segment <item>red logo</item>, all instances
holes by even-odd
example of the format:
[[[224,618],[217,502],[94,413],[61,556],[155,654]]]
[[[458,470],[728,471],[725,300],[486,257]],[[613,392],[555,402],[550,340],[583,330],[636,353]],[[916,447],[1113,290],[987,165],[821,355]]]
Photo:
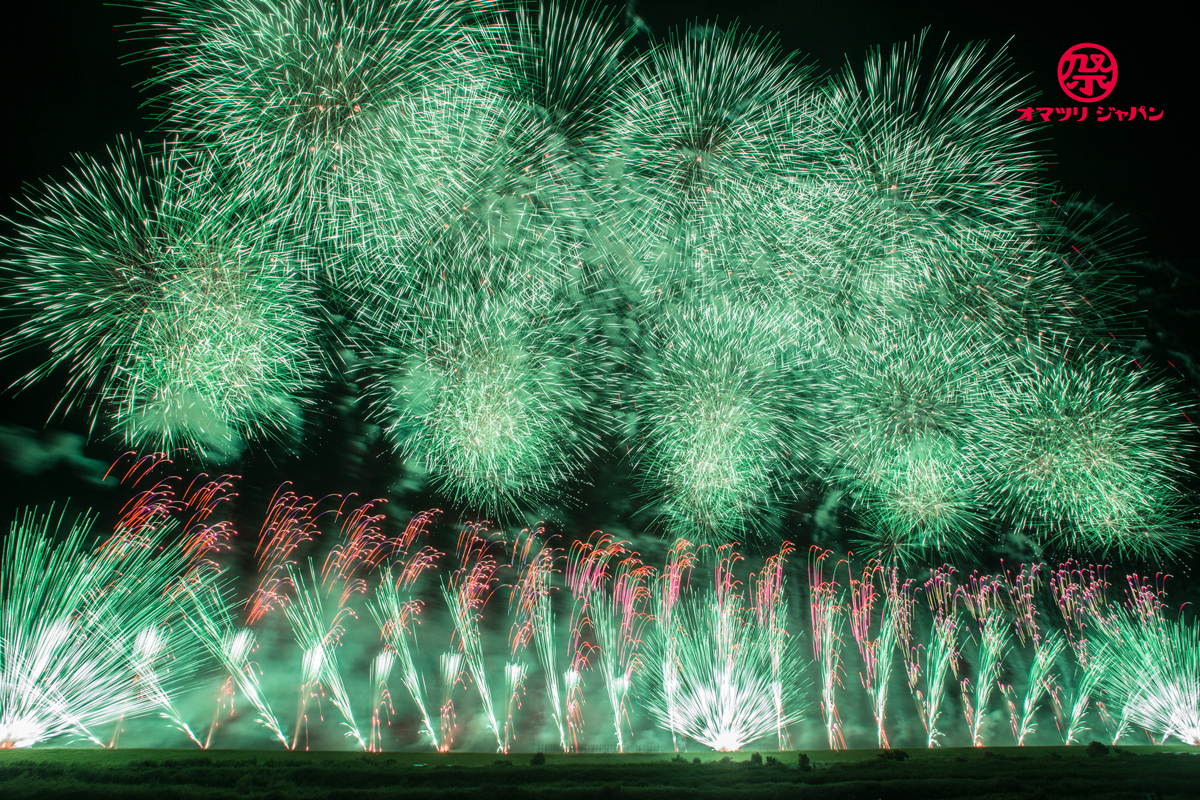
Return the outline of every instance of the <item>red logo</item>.
[[[1060,85],[1066,94],[1075,100],[1086,103],[1096,102],[1108,96],[1115,86],[1118,75],[1117,63],[1111,51],[1101,45],[1089,43],[1081,43],[1071,47],[1061,56],[1058,65],[1058,77]]]

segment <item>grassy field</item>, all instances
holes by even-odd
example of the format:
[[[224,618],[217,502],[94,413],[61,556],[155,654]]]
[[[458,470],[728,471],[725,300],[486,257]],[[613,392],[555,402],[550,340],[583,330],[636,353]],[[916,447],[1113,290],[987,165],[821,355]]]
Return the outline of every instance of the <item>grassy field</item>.
[[[1099,753],[1084,747],[1010,748],[911,750],[904,759],[883,758],[878,750],[809,751],[809,770],[799,769],[799,753],[763,753],[762,764],[751,762],[752,753],[722,754],[687,754],[683,764],[664,754],[545,755],[545,764],[531,765],[531,754],[298,752],[282,751],[38,749],[0,752],[0,797],[9,800],[65,798],[127,798],[153,800],[204,798],[476,798],[491,800],[514,798],[665,798],[729,800],[800,797],[813,800],[840,798],[1077,798],[1181,799],[1200,797],[1200,749],[1181,747],[1127,747]]]

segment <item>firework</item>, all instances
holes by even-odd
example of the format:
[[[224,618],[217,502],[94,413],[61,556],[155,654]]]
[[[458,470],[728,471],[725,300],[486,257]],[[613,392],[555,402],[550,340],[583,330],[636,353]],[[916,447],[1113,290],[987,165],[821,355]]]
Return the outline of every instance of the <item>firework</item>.
[[[356,216],[346,239],[353,249],[351,283],[365,288],[372,279],[409,287],[457,268],[452,253],[478,253],[488,258],[507,258],[506,274],[525,281],[557,281],[576,273],[580,263],[580,245],[594,208],[581,165],[550,119],[526,103],[503,102],[495,96],[495,88],[463,74],[417,95],[407,109],[390,117],[389,136],[397,141],[362,187],[364,210]]]
[[[725,30],[707,27],[702,35],[674,35],[636,68],[630,87],[616,104],[614,128],[604,142],[616,228],[634,250],[647,256],[671,246],[686,226],[753,227],[766,200],[803,162],[800,143],[810,128],[798,112],[810,69],[782,55],[770,37],[751,34],[732,26]]]
[[[461,656],[461,669],[471,677],[480,696],[489,729],[495,736],[498,749],[504,750],[503,732],[497,722],[484,659],[482,640],[479,623],[483,608],[494,589],[497,562],[489,552],[489,541],[481,534],[485,524],[467,525],[458,538],[459,567],[451,576],[450,583],[442,585],[442,595],[450,612]],[[448,681],[450,673],[443,671]]]
[[[994,455],[988,462],[990,491],[996,504],[1005,506],[1015,522],[1055,546],[1141,556],[1176,551],[1192,540],[1188,527],[1179,521],[1178,492],[1173,480],[1184,468],[1179,444],[1183,422],[1164,400],[1165,387],[1149,383],[1144,370],[1129,368],[1098,352],[1074,352],[1064,348],[1049,350],[1000,385],[984,442]]]
[[[1019,106],[1028,96],[1018,85],[1010,60],[1003,47],[991,54],[982,42],[930,54],[923,32],[910,42],[896,45],[889,54],[877,47],[868,53],[861,73],[848,66],[829,84],[817,106],[830,172],[862,198],[860,207],[887,213],[892,219],[890,244],[907,246],[913,239],[958,242],[996,230],[1026,230],[1041,193],[1036,176],[1041,158],[1031,146],[1029,130],[1004,111]]]
[[[385,648],[372,660],[370,670],[370,684],[372,688],[372,714],[371,721],[372,725],[368,750],[372,752],[381,752],[382,746],[381,711],[385,709],[392,712],[390,693],[387,687],[387,681],[394,666],[396,657],[394,651],[389,648]]]
[[[442,654],[439,660],[443,691],[440,709],[440,726],[438,735],[433,738],[439,752],[448,752],[452,747],[455,731],[455,717],[453,697],[454,689],[462,678],[463,670],[463,655],[458,652],[447,652]]]
[[[783,689],[783,659],[787,649],[787,631],[788,607],[784,592],[784,568],[787,555],[794,551],[792,543],[784,542],[778,553],[768,558],[761,572],[754,576],[753,592],[755,617],[761,633],[765,639],[771,662],[772,696],[776,711],[778,747],[782,751],[790,748],[790,741],[784,724]]]
[[[403,683],[422,720],[422,732],[436,749],[440,749],[438,736],[427,708],[425,684],[416,660],[416,627],[422,604],[412,596],[412,586],[423,571],[433,566],[439,554],[427,547],[408,555],[407,550],[415,538],[416,530],[422,530],[429,514],[421,514],[413,518],[417,525],[410,523],[398,549],[405,551],[406,558],[393,561],[382,572],[372,599],[368,603],[368,610],[381,630],[381,634],[394,658],[398,659]]]
[[[642,632],[651,616],[645,611],[650,596],[645,584],[652,570],[641,563],[632,553],[618,562],[612,573],[610,586],[601,587],[591,595],[589,601],[591,626],[596,636],[596,648],[599,654],[599,666],[613,716],[619,753],[624,751],[623,727],[628,721],[626,701],[633,684],[633,677],[641,667]]]
[[[986,367],[976,362],[982,356],[970,333],[961,328],[900,316],[868,320],[872,331],[853,325],[844,343],[833,351],[840,357],[834,373],[844,392],[839,400],[834,444],[840,471],[854,478],[853,488],[861,498],[870,546],[889,559],[896,557],[909,560],[935,551],[969,555],[978,545],[981,521],[976,498],[981,491],[979,470],[967,447],[974,435]]]
[[[250,629],[237,627],[232,619],[226,591],[201,592],[190,586],[187,593],[189,610],[186,620],[193,633],[209,652],[220,663],[228,678],[222,690],[222,700],[227,691],[240,691],[258,713],[258,721],[287,748],[289,743],[263,692],[259,679],[260,672],[256,664],[250,660],[256,645],[256,637]],[[213,735],[210,729],[209,742]]]
[[[368,742],[363,739],[355,721],[337,657],[337,651],[345,630],[346,617],[354,617],[354,612],[346,607],[349,591],[343,593],[331,615],[326,607],[327,597],[318,579],[315,565],[310,558],[308,562],[308,578],[291,564],[287,566],[288,580],[295,593],[284,606],[284,612],[291,623],[295,640],[302,653],[300,697],[295,732],[290,747],[295,750],[303,724],[307,733],[307,709],[311,698],[328,690],[331,701],[343,717],[347,737],[353,738],[363,750],[369,749]]]
[[[255,552],[259,582],[251,597],[247,622],[252,625],[280,602],[287,587],[287,571],[291,556],[301,544],[319,535],[317,506],[310,497],[299,497],[289,491],[280,493],[282,486],[274,495],[261,528]]]
[[[842,645],[841,633],[844,623],[843,594],[839,589],[836,579],[824,580],[822,562],[833,553],[812,546],[809,555],[810,610],[813,638],[814,658],[819,664],[822,682],[821,704],[827,738],[831,749],[845,749],[845,743],[842,733],[842,725],[836,705],[836,688],[842,683],[838,673],[843,670],[840,652]]]
[[[959,592],[977,628],[977,669],[973,695],[969,697],[964,689],[964,707],[973,745],[983,747],[983,725],[993,692],[999,685],[1001,666],[1008,652],[1012,631],[1011,625],[1005,617],[1001,592],[1003,585],[998,579],[972,574],[968,585],[960,587]]]
[[[877,562],[870,562],[864,568],[858,581],[850,575],[849,588],[851,628],[866,671],[859,674],[863,687],[868,693],[877,729],[877,744],[882,749],[887,749],[889,745],[885,730],[886,708],[892,665],[897,644],[897,631],[894,616],[894,607],[890,600],[892,594],[885,589],[878,630],[875,638],[871,638],[874,609],[879,593],[875,583],[877,577],[886,583],[891,572]]]
[[[181,445],[217,461],[235,456],[247,436],[282,435],[294,428],[316,367],[311,291],[296,275],[296,255],[265,220],[241,214],[237,204],[214,187],[208,164],[188,169],[175,156],[145,159],[139,146],[120,145],[109,151],[109,164],[81,158],[68,183],[47,185],[39,198],[27,202],[13,245],[17,256],[3,267],[10,295],[30,316],[3,345],[7,353],[41,343],[50,345],[51,358],[22,379],[25,386],[44,379],[63,366],[68,381],[54,414],[78,407],[88,413],[93,429],[104,416],[127,443],[165,451]]]
[[[485,271],[484,287],[448,283],[422,297],[421,317],[387,335],[376,362],[379,370],[370,390],[378,413],[395,445],[429,473],[445,491],[474,508],[508,517],[526,506],[550,499],[563,482],[577,474],[597,447],[605,414],[593,408],[595,397],[606,385],[604,351],[589,329],[588,315],[577,303],[549,298],[536,302],[509,292],[499,275]]]
[[[1064,744],[1078,743],[1088,729],[1084,722],[1085,715],[1107,667],[1107,657],[1101,657],[1094,653],[1089,640],[1083,635],[1089,624],[1102,614],[1107,604],[1106,593],[1108,585],[1105,575],[1105,568],[1094,565],[1083,566],[1069,561],[1051,573],[1051,586],[1054,597],[1065,621],[1064,634],[1076,658],[1075,685],[1069,701],[1070,710],[1064,740]]]
[[[634,33],[632,29],[623,30],[615,21],[616,11],[585,2],[573,6],[550,2],[538,3],[536,13],[524,6],[517,9],[510,70],[501,89],[517,101],[533,104],[567,142],[574,146],[593,142],[613,124],[613,110],[630,68],[622,59],[622,50]]]
[[[661,670],[661,683],[666,712],[666,727],[671,730],[673,747],[677,753],[679,749],[675,712],[680,686],[677,670],[677,647],[678,627],[674,614],[695,564],[696,558],[691,543],[684,539],[679,539],[669,551],[667,562],[654,586],[655,618],[662,640],[662,652],[656,667]]]
[[[926,724],[929,747],[939,746],[940,733],[937,727],[941,706],[945,696],[946,682],[950,669],[958,674],[958,657],[957,638],[958,634],[957,591],[952,582],[953,570],[948,565],[934,570],[933,574],[924,587],[933,617],[926,654],[926,690],[924,694],[925,708],[922,717]]]
[[[479,58],[470,48],[471,7],[464,3],[369,2],[350,4],[328,0],[285,0],[265,6],[248,0],[206,5],[179,0],[159,0],[151,5],[148,28],[158,41],[152,49],[161,64],[154,82],[164,88],[165,122],[195,146],[213,149],[234,171],[233,179],[287,212],[298,231],[304,232],[345,186],[344,178],[359,175],[394,144],[386,120],[410,107],[416,94]],[[487,5],[472,4],[484,13]]]
[[[646,707],[658,724],[716,750],[731,751],[798,721],[802,712],[800,701],[803,683],[794,649],[786,645],[780,661],[781,669],[777,680],[773,671],[773,632],[761,629],[727,571],[730,555],[718,557],[715,586],[698,597],[684,597],[673,610],[674,627],[671,631],[656,625],[651,660],[662,664],[668,641],[676,662],[672,676],[679,683],[669,695],[668,686],[655,680],[656,672],[647,674],[653,685]],[[775,687],[782,687],[778,704]]]
[[[915,587],[912,580],[900,581],[898,565],[893,564],[887,577],[888,603],[892,610],[892,617],[897,641],[905,667],[905,675],[908,688],[915,702],[915,709],[923,725],[928,729],[928,723],[925,716],[926,707],[920,687],[922,664],[919,647],[915,642],[914,626],[916,606]]]
[[[722,544],[741,540],[763,527],[788,494],[786,481],[802,454],[813,451],[816,434],[806,425],[801,393],[796,392],[798,335],[769,309],[717,298],[685,304],[663,316],[644,343],[641,380],[625,403],[637,412],[637,429],[629,433],[645,442],[636,453],[636,461],[647,495],[662,505],[661,518],[668,534],[700,543]]]
[[[524,547],[519,549],[526,555],[519,580],[510,596],[510,611],[514,612],[515,620],[510,631],[510,651],[512,655],[531,641],[542,670],[547,698],[563,751],[568,751],[557,658],[555,617],[551,593],[551,580],[559,557],[557,549],[552,547],[540,536],[544,530],[525,531]]]
[[[506,698],[504,732],[501,751],[507,753],[516,739],[514,714],[515,710],[520,708],[520,697],[524,692],[525,682],[528,671],[528,666],[520,662],[510,662],[505,665]]]
[[[1053,677],[1050,673],[1053,666],[1066,644],[1056,632],[1049,632],[1035,647],[1033,661],[1030,668],[1020,727],[1017,739],[1018,745],[1023,745],[1026,739],[1035,729],[1033,718],[1038,705],[1043,697],[1054,694]]]
[[[1164,616],[1158,592],[1145,591],[1147,585],[1131,580],[1130,602],[1124,607],[1118,606],[1097,620],[1090,629],[1098,646],[1097,657],[1104,660],[1100,683],[1120,711],[1121,725],[1114,742],[1129,724],[1140,726],[1161,743],[1173,738],[1191,745],[1200,744],[1200,657],[1200,628],[1195,621],[1171,620]]]
[[[203,587],[211,581],[211,574],[192,570],[183,547],[166,539],[173,526],[142,527],[134,531],[120,529],[93,549],[90,518],[80,517],[68,526],[64,517],[27,511],[14,524],[4,544],[0,586],[0,745],[21,748],[68,733],[100,744],[93,729],[119,719],[130,719],[159,708],[183,730],[189,731],[174,709],[171,695],[195,674],[197,659],[191,645],[180,646],[187,632],[172,633],[169,649],[166,636],[180,610],[177,600],[188,586]],[[164,669],[173,652],[184,657]]]
[[[1024,698],[1018,722],[1015,704],[1009,696],[1010,709],[1017,743],[1022,746],[1026,738],[1035,728],[1033,717],[1042,698],[1048,696],[1053,700],[1056,696],[1056,688],[1050,671],[1067,643],[1057,631],[1042,632],[1038,622],[1035,599],[1040,586],[1039,570],[1042,564],[1023,565],[1015,576],[1005,571],[1006,586],[1015,616],[1014,625],[1022,645],[1032,646],[1033,654]],[[1008,687],[1010,696],[1013,687]]]

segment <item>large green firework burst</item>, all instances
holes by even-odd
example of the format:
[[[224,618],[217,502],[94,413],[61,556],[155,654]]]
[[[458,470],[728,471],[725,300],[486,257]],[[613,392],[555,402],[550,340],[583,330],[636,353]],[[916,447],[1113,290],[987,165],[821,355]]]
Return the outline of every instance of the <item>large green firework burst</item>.
[[[1175,480],[1187,468],[1183,415],[1169,405],[1164,385],[1153,382],[1141,367],[1099,351],[1050,346],[1031,358],[1007,379],[997,383],[980,446],[990,451],[986,461],[992,502],[1005,507],[1016,524],[1063,548],[1144,556],[1185,548],[1192,537],[1180,518]]]
[[[70,180],[46,186],[40,197],[27,201],[12,244],[17,256],[3,267],[9,293],[29,317],[4,344],[7,350],[47,345],[52,357],[24,378],[27,385],[62,367],[68,382],[59,410],[76,406],[87,411],[94,426],[104,412],[127,443],[151,449],[187,446],[216,459],[236,453],[247,434],[286,430],[297,420],[302,395],[314,372],[310,294],[298,277],[293,247],[276,236],[270,225],[242,211],[236,198],[220,191],[217,181],[204,167],[188,169],[170,156],[149,159],[123,145],[111,150],[108,164],[82,158]]]
[[[669,309],[651,324],[642,344],[638,382],[623,403],[637,414],[635,462],[650,499],[661,507],[660,517],[670,533],[695,541],[717,544],[744,540],[787,495],[797,467],[810,459],[817,439],[815,429],[820,416],[818,383],[806,369],[812,370],[797,314],[779,313],[779,309],[729,301],[718,297],[698,299]]]
[[[489,0],[152,0],[144,27],[172,155],[154,160],[118,147],[106,161],[82,160],[69,178],[25,202],[2,274],[21,321],[0,352],[47,346],[51,355],[23,381],[65,380],[59,411],[79,408],[138,448],[190,447],[213,459],[233,457],[246,443],[295,430],[319,380],[351,378],[408,464],[474,510],[504,515],[571,498],[571,486],[607,442],[623,437],[647,507],[669,533],[716,545],[768,531],[809,488],[848,498],[871,548],[907,559],[933,550],[973,555],[993,532],[1015,531],[1047,546],[1143,556],[1182,552],[1192,543],[1180,487],[1194,466],[1170,391],[1125,366],[1137,345],[1114,288],[1129,240],[1107,209],[1060,195],[1045,181],[1032,127],[1013,112],[1028,97],[1003,47],[933,43],[926,32],[824,78],[768,35],[700,23],[647,43],[592,0],[507,4]],[[321,367],[319,352],[337,353],[346,375]]]
[[[582,468],[596,449],[603,429],[607,358],[583,306],[564,297],[545,294],[521,280],[506,281],[511,265],[491,272],[485,255],[481,264],[449,264],[450,278],[426,288],[411,299],[417,306],[390,317],[368,362],[373,376],[372,396],[393,441],[451,495],[484,512],[504,516],[547,499]]]
[[[251,185],[269,185],[280,205],[289,209],[301,225],[311,226],[313,213],[338,197],[341,178],[361,172],[390,147],[390,128],[381,121],[392,113],[404,113],[422,90],[480,60],[478,40],[486,37],[482,21],[489,3],[363,0],[225,0],[211,4],[182,0],[156,0],[151,4],[148,25],[161,65],[154,82],[164,88],[166,107],[165,124],[194,145],[211,147]]]
[[[616,121],[607,141],[607,163],[615,227],[636,249],[652,251],[677,234],[681,225],[730,224],[752,225],[766,198],[788,178],[803,173],[803,145],[809,131],[800,114],[810,69],[781,55],[771,39],[742,32],[732,25],[726,32],[714,28],[701,35],[677,35],[649,54],[616,106]]]
[[[515,102],[527,103],[573,147],[594,143],[611,125],[615,103],[628,78],[630,64],[622,56],[633,31],[620,29],[614,20],[616,13],[582,1],[574,6],[542,1],[535,10],[519,7],[508,46],[510,63],[507,75],[499,88]]]

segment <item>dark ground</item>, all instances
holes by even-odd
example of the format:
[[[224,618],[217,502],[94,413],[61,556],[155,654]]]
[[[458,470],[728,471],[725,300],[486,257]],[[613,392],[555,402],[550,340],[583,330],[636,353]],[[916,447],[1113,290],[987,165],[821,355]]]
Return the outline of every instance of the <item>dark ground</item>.
[[[484,798],[494,800],[509,798],[673,798],[729,800],[801,797],[811,800],[839,798],[1068,798],[1160,800],[1194,798],[1200,790],[1200,748],[1129,746],[1101,753],[1079,747],[952,749],[910,750],[906,759],[887,758],[875,750],[812,751],[809,771],[799,770],[797,752],[766,753],[762,764],[751,763],[751,752],[734,753],[726,764],[721,753],[704,753],[701,764],[670,762],[667,754],[585,755],[548,754],[543,765],[532,765],[530,754],[293,752],[279,751],[208,751],[48,749],[0,752],[0,797],[10,800],[65,798],[205,798]]]

